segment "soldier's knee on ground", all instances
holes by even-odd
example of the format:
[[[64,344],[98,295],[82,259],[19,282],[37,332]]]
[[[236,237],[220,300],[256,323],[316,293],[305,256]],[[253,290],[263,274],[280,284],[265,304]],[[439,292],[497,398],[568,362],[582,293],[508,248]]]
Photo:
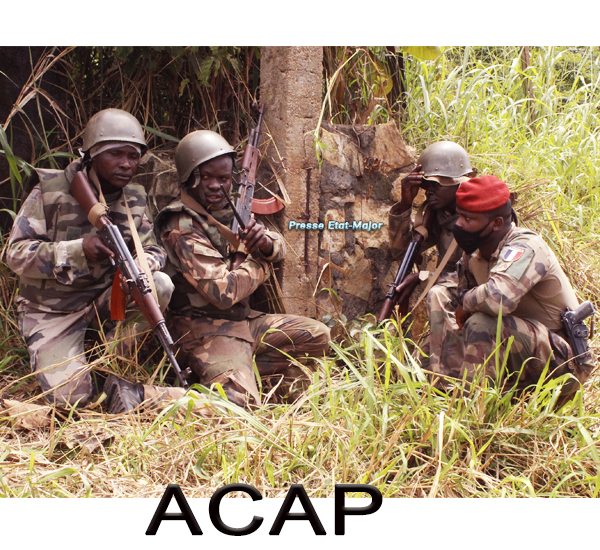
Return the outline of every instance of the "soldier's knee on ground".
[[[170,277],[166,273],[160,272],[156,272],[152,274],[155,285],[157,294],[157,300],[161,311],[165,311],[169,303],[174,290],[174,285]]]

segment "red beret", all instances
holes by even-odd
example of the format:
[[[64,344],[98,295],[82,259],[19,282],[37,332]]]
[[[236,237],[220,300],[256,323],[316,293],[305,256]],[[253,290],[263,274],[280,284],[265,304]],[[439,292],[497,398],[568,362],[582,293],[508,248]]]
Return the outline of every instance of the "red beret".
[[[457,206],[470,212],[486,212],[494,210],[506,204],[510,197],[509,189],[506,183],[495,176],[491,175],[484,175],[484,176],[473,178],[461,183],[456,193],[456,202]]]

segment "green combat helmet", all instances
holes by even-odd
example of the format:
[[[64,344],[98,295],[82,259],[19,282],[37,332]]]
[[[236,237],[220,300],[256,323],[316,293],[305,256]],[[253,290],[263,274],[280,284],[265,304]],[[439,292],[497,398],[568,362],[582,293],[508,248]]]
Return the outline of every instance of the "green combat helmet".
[[[223,137],[216,133],[208,130],[199,130],[190,133],[181,140],[176,149],[175,154],[175,162],[178,174],[179,182],[182,184],[187,181],[194,168],[207,161],[222,155],[236,153],[231,146]]]
[[[138,144],[142,149],[142,154],[147,148],[144,132],[140,124],[136,118],[128,112],[118,109],[111,108],[100,111],[91,117],[83,132],[83,143],[82,150],[84,153],[89,151],[91,147],[101,142],[114,141],[120,141]]]
[[[421,170],[424,172],[424,179],[434,178],[437,176],[456,178],[469,174],[473,172],[468,155],[464,149],[459,145],[450,141],[441,141],[431,145],[425,149],[416,163],[422,166]]]

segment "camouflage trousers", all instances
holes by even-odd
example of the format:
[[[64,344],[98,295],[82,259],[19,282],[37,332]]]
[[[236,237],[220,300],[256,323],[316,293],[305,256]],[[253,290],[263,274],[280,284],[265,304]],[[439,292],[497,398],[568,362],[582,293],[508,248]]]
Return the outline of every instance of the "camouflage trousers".
[[[549,364],[547,378],[555,378],[569,373],[575,377],[564,384],[560,400],[564,402],[573,395],[593,370],[591,364],[578,365],[572,361],[573,355],[570,347],[564,338],[548,329],[544,324],[531,319],[524,319],[509,315],[502,316],[500,334],[501,344],[497,345],[498,318],[478,312],[470,316],[461,330],[456,323],[454,312],[457,306],[457,288],[450,286],[435,285],[426,297],[431,329],[430,337],[423,349],[431,358],[423,362],[423,367],[435,374],[470,380],[484,375],[496,380],[503,376],[507,378],[507,387],[516,386],[517,392],[538,383],[543,370]],[[501,372],[497,372],[497,363],[501,367],[505,361],[507,366]]]
[[[255,403],[261,403],[253,366],[253,354],[255,358],[257,371],[260,376],[279,375],[287,383],[303,376],[302,369],[292,363],[291,357],[304,364],[305,357],[320,357],[328,346],[330,335],[328,327],[318,321],[301,316],[282,314],[263,314],[257,317],[238,321],[220,320],[203,317],[193,318],[182,316],[172,316],[169,327],[179,349],[178,360],[196,374],[204,386],[219,383],[223,386],[229,398],[242,407],[248,393]]]
[[[53,404],[86,406],[94,394],[91,375],[85,352],[84,343],[87,328],[102,330],[104,321],[110,320],[110,302],[112,287],[108,287],[96,300],[77,312],[64,312],[42,311],[33,307],[26,301],[19,303],[19,330],[27,346],[31,359],[31,367],[45,395],[45,399]],[[106,336],[106,341],[115,343],[121,353],[125,355],[135,342],[135,335],[149,329],[149,325],[137,309],[128,309],[125,321],[118,323]],[[155,272],[153,276],[160,308],[165,311],[174,288],[170,278],[162,272]]]

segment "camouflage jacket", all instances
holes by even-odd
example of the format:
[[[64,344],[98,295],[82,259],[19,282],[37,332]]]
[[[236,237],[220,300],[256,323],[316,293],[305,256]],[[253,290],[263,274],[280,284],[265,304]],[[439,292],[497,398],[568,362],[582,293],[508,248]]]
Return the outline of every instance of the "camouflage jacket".
[[[267,234],[273,239],[273,254],[267,258],[259,254],[255,257],[249,256],[234,270],[230,270],[233,252],[223,248],[219,251],[208,236],[208,220],[202,215],[195,212],[177,200],[161,211],[155,221],[156,232],[167,252],[169,261],[176,274],[170,273],[176,288],[170,303],[171,314],[190,316],[206,316],[217,319],[242,320],[254,314],[243,300],[249,296],[269,277],[269,262],[277,262],[283,259],[285,252],[284,242],[277,233],[267,230]]]
[[[389,233],[390,249],[393,260],[399,260],[407,249],[413,237],[413,225],[411,221],[411,209],[397,215],[393,213],[395,208],[400,203],[396,203],[390,211],[388,229]],[[458,216],[455,214],[451,214],[446,211],[437,211],[427,238],[423,243],[421,248],[422,252],[436,245],[441,261],[454,239],[451,229]],[[454,272],[456,269],[456,264],[462,255],[462,250],[458,247],[444,268],[442,272]]]
[[[42,310],[71,312],[81,310],[92,302],[112,284],[116,271],[109,259],[99,262],[88,262],[83,251],[83,239],[96,234],[97,230],[88,220],[86,212],[69,192],[69,186],[80,161],[76,161],[64,170],[36,170],[39,180],[23,204],[12,228],[6,253],[7,264],[20,278],[18,304],[27,302],[29,306]],[[125,189],[132,216],[146,254],[150,268],[153,272],[162,269],[166,262],[166,253],[157,244],[151,225],[145,214],[146,206],[146,194],[143,186],[130,182]],[[109,216],[120,232],[135,258],[135,250],[127,218],[123,194],[119,193],[105,196],[109,209]]]
[[[511,314],[520,318],[537,320],[553,331],[560,331],[563,327],[560,315],[567,306],[574,310],[579,304],[569,280],[561,268],[556,257],[540,236],[525,228],[517,227],[513,224],[511,229],[489,260],[482,258],[478,250],[470,256],[464,255],[458,265],[459,291],[469,289],[463,296],[463,306],[466,312],[482,312],[496,317],[501,308],[503,315]]]

